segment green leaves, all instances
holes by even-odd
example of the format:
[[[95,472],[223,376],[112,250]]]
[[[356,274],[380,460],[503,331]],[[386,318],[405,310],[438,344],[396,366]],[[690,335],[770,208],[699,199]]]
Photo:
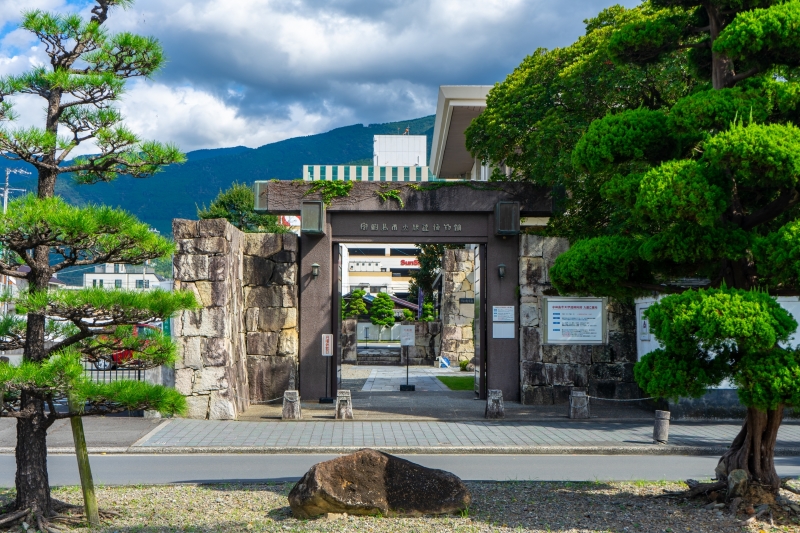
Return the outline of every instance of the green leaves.
[[[767,293],[723,288],[724,289],[693,290],[664,298],[645,311],[652,331],[663,347],[643,357],[633,370],[636,380],[647,393],[658,397],[677,398],[682,396],[699,397],[711,386],[718,385],[723,379],[731,378],[739,388],[740,399],[746,405],[764,409],[774,409],[779,402],[795,406],[800,398],[800,358],[797,352],[777,348],[776,343],[786,341],[797,326],[797,322]]]
[[[356,289],[351,292],[351,296],[345,311],[345,316],[348,318],[357,318],[361,316],[367,315],[367,309],[366,304],[364,301],[365,291],[361,289]]]
[[[730,129],[708,140],[704,145],[705,152],[703,158],[710,165],[731,175],[739,187],[755,188],[762,189],[767,188],[779,189],[795,187],[800,176],[800,129],[790,124],[772,124],[768,125],[752,124],[746,126],[738,124]]]
[[[264,215],[256,213],[254,209],[255,199],[253,188],[243,183],[234,182],[225,192],[221,191],[208,207],[198,208],[197,213],[199,219],[207,219],[224,218],[243,231],[248,232],[285,233],[290,230],[279,224],[275,215]]]
[[[800,66],[800,3],[791,1],[763,9],[755,9],[738,13],[731,23],[720,34],[712,46],[715,52],[725,54],[734,59],[739,59],[748,64],[760,67],[762,71],[774,64],[793,66]]]
[[[372,324],[383,327],[390,327],[395,324],[394,309],[394,303],[388,293],[380,292],[375,297],[373,300],[369,315]]]
[[[170,292],[158,289],[148,291],[122,290],[108,290],[97,288],[85,288],[78,290],[60,290],[29,292],[23,292],[16,301],[17,310],[22,313],[43,313],[82,324],[89,328],[104,329],[107,325],[134,324],[149,322],[156,319],[165,319],[182,310],[196,309],[198,305],[193,292],[189,291]]]
[[[8,213],[4,216],[0,215],[0,243],[24,257],[25,251],[35,246],[49,246],[65,260],[53,267],[58,270],[67,266],[100,262],[113,262],[140,263],[145,260],[173,253],[174,245],[166,239],[150,231],[149,226],[140,222],[124,211],[103,206],[74,207],[58,197],[41,199],[31,194],[9,203]]]
[[[186,398],[174,389],[158,385],[154,385],[139,381],[121,380],[108,383],[99,383],[84,381],[77,383],[75,388],[71,390],[70,396],[82,405],[88,402],[90,408],[113,411],[128,410],[155,410],[166,416],[180,415],[186,412],[187,406]]]
[[[624,286],[630,281],[653,282],[646,262],[641,260],[638,251],[640,243],[633,239],[621,236],[606,236],[582,240],[575,242],[568,251],[558,256],[550,272],[550,277],[553,284],[561,294],[602,295],[610,295],[623,298],[642,294],[643,290]]]
[[[647,310],[647,314],[652,332],[668,353],[690,355],[699,350],[718,353],[734,352],[743,355],[770,351],[779,342],[786,341],[797,327],[797,322],[767,293],[724,288],[722,289],[692,290],[666,297]]]
[[[586,133],[576,145],[572,156],[574,166],[590,172],[598,172],[606,169],[612,165],[616,165],[635,159],[642,159],[655,162],[665,158],[673,149],[669,133],[666,128],[667,116],[662,112],[639,109],[626,111],[613,115],[609,115],[593,122]]]
[[[725,182],[710,171],[707,166],[692,160],[668,161],[645,174],[640,183],[635,208],[642,218],[661,222],[685,220],[695,222],[701,226],[710,226],[716,223],[724,210],[728,207],[730,192],[723,188]]]
[[[751,406],[764,411],[776,409],[778,405],[782,404],[795,407],[800,406],[800,351],[777,348],[763,354],[746,355],[737,366],[739,370],[734,376],[734,380],[740,400],[744,405]]]
[[[674,12],[664,11],[641,20],[624,26],[612,35],[609,41],[609,50],[612,56],[620,62],[627,63],[643,64],[659,59],[663,54],[674,51],[678,46],[679,42],[687,32],[689,14],[681,11]]]

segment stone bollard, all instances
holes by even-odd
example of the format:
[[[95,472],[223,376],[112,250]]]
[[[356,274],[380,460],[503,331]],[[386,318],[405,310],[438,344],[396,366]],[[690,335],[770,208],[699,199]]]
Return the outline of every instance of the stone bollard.
[[[485,418],[490,419],[504,419],[505,416],[502,390],[492,389],[488,389],[487,402],[485,412]]]
[[[569,418],[574,419],[586,419],[590,418],[590,400],[585,391],[578,391],[572,390],[569,397]]]
[[[662,444],[666,445],[668,442],[670,411],[655,410],[655,420],[653,438],[654,444]]]
[[[299,420],[302,418],[299,391],[295,390],[286,390],[283,397],[282,420]]]
[[[335,419],[340,420],[354,419],[353,413],[351,391],[349,390],[339,390],[337,393],[335,413]]]

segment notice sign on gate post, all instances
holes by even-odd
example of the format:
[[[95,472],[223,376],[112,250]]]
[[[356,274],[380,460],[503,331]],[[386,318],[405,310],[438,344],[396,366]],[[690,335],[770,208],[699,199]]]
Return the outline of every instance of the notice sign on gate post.
[[[322,334],[322,356],[327,357],[333,357],[333,334]]]
[[[400,336],[401,346],[415,346],[415,325],[400,325]]]

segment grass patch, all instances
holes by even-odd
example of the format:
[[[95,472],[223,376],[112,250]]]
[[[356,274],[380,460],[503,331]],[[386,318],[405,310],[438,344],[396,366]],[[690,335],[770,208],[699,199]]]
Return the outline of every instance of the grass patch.
[[[456,391],[470,391],[474,390],[475,379],[474,376],[438,376],[436,377],[450,389]]]

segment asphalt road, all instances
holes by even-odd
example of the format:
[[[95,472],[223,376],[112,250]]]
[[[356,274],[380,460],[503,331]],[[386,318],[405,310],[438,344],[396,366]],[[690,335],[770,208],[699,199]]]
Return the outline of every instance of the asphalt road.
[[[718,458],[686,456],[637,456],[483,455],[408,455],[403,457],[425,466],[447,470],[466,480],[482,481],[535,480],[591,481],[596,480],[684,480],[688,478],[702,479],[712,477]],[[229,482],[256,482],[286,480],[298,480],[313,464],[335,457],[331,455],[269,455],[247,454],[225,455],[93,455],[90,459],[95,483],[109,485]],[[51,455],[48,460],[51,485],[78,485],[79,481],[75,455]],[[0,454],[0,486],[13,486],[15,469],[14,456]],[[780,476],[800,476],[800,457],[778,457],[775,462]]]

